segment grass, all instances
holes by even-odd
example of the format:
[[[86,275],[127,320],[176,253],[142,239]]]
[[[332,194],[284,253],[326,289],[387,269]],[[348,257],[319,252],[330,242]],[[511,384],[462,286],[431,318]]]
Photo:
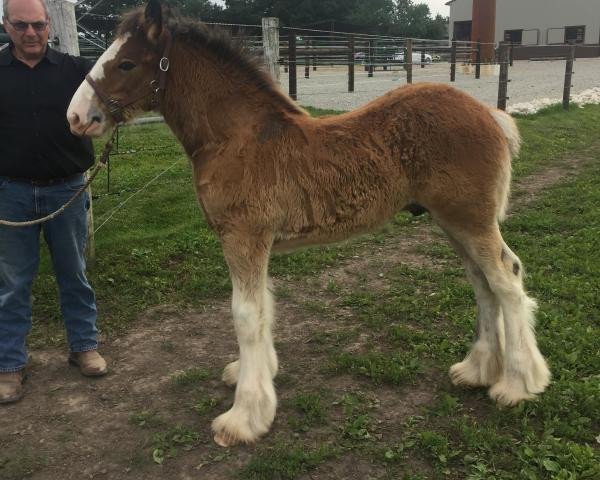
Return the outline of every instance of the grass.
[[[312,385],[282,402],[279,413],[292,434],[282,437],[272,434],[255,448],[244,450],[237,479],[294,479],[328,465],[359,461],[368,464],[375,478],[524,479],[600,479],[600,457],[597,436],[600,431],[600,297],[598,288],[600,276],[600,164],[592,161],[567,182],[549,189],[503,224],[505,240],[521,258],[527,270],[526,287],[540,302],[537,330],[541,350],[549,360],[553,375],[552,384],[538,400],[510,409],[497,409],[481,390],[455,389],[447,380],[446,368],[465,354],[473,334],[474,296],[454,255],[445,245],[420,245],[419,252],[438,261],[435,268],[385,265],[385,289],[370,287],[364,272],[356,272],[356,284],[344,285],[332,280],[322,294],[329,296],[326,304],[317,296],[300,306],[315,317],[333,318],[335,311],[348,310],[351,316],[314,335],[311,347],[330,361],[322,367],[323,379],[350,379],[353,387],[336,401],[327,385]],[[126,332],[147,308],[164,303],[195,307],[230,293],[227,271],[217,241],[197,209],[189,165],[162,124],[124,128],[119,147],[121,152],[136,150],[136,155],[123,154],[113,159],[110,193],[105,190],[106,176],[95,187],[95,212],[98,224],[138,187],[177,162],[159,181],[134,198],[97,233],[97,263],[89,275],[98,297],[101,330],[116,336]],[[567,155],[582,155],[598,141],[600,120],[600,105],[565,112],[553,108],[535,116],[518,119],[525,142],[520,159],[514,163],[516,178],[545,169]],[[296,282],[307,281],[326,268],[350,260],[357,250],[369,245],[384,245],[390,238],[423,226],[428,221],[399,215],[382,232],[334,247],[316,248],[274,258],[271,270],[275,276]],[[35,320],[31,343],[38,346],[64,344],[49,261],[45,258],[34,290]],[[186,450],[198,448],[199,436],[194,430],[182,426],[156,433],[150,445],[154,463],[164,463]],[[174,386],[197,387],[216,377],[209,369],[190,369],[172,378]],[[131,416],[132,424],[155,429],[171,413],[142,411]],[[205,394],[192,406],[201,417],[211,418],[219,400]],[[293,391],[302,372],[277,377],[278,390]],[[422,390],[432,399],[408,412],[403,402]],[[25,451],[21,473],[31,470],[33,461]],[[383,407],[385,395],[397,396],[399,403]],[[5,459],[3,469],[16,472],[17,463]],[[386,415],[398,408],[403,413],[393,422]],[[281,292],[288,302],[294,301],[293,288]],[[167,340],[161,345],[166,354],[176,349]],[[165,149],[150,151],[143,149],[162,143]]]
[[[189,368],[184,371],[180,373],[174,374],[171,378],[172,383],[177,386],[182,387],[196,386],[202,383],[211,377],[211,372],[204,368],[199,368],[195,367],[193,368]]]

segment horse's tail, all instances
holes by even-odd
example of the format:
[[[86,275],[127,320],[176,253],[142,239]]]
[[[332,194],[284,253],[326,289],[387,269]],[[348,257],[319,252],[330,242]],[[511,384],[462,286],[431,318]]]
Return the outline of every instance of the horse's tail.
[[[499,206],[497,214],[498,221],[502,221],[505,219],[508,206],[508,201],[510,192],[511,170],[511,159],[516,157],[519,153],[521,144],[521,137],[516,123],[512,117],[501,110],[494,109],[490,112],[504,133],[507,141],[510,153],[510,157],[505,165],[505,169],[499,181],[498,188]]]
[[[519,155],[521,143],[521,137],[515,121],[509,114],[497,109],[493,109],[491,113],[494,118],[503,131],[507,140],[510,151],[513,158]]]

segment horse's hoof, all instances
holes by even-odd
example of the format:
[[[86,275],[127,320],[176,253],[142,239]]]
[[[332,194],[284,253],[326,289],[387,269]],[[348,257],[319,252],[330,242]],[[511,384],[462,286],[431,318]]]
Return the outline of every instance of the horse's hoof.
[[[453,384],[459,386],[459,385],[471,387],[476,387],[485,386],[482,382],[478,371],[474,368],[472,364],[467,361],[463,361],[455,364],[449,369],[449,375]]]
[[[222,433],[215,434],[214,438],[214,442],[218,445],[225,448],[233,446],[237,443],[236,439],[222,432]]]
[[[494,361],[490,358],[483,360],[478,364],[470,358],[452,366],[449,371],[449,375],[453,384],[458,386],[459,385],[470,387],[487,387],[497,383],[500,376],[500,369],[499,362]]]
[[[535,398],[535,394],[528,392],[523,382],[516,380],[510,382],[505,379],[503,379],[491,387],[489,391],[489,395],[498,405],[507,407],[516,405],[523,401],[530,400]]]
[[[260,416],[259,412],[252,413],[233,406],[230,410],[224,413],[213,420],[212,427],[215,443],[223,447],[230,447],[239,444],[246,444],[253,443],[259,439],[262,435],[268,432],[271,421],[265,421],[261,424],[256,421]]]

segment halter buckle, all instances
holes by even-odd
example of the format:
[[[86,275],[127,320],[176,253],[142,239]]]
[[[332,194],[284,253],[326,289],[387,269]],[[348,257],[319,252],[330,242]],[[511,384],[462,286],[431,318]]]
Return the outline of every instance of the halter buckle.
[[[162,57],[159,62],[159,69],[163,72],[167,72],[169,69],[170,63],[168,58],[166,57]]]

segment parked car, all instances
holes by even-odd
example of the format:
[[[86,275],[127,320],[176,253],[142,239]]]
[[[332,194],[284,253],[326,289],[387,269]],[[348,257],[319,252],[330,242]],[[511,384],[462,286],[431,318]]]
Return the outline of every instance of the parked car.
[[[412,51],[412,64],[420,64],[422,57],[422,52]],[[400,51],[393,54],[392,61],[397,62],[404,63],[404,51]],[[427,64],[432,63],[433,59],[430,54],[425,53],[423,63]]]

